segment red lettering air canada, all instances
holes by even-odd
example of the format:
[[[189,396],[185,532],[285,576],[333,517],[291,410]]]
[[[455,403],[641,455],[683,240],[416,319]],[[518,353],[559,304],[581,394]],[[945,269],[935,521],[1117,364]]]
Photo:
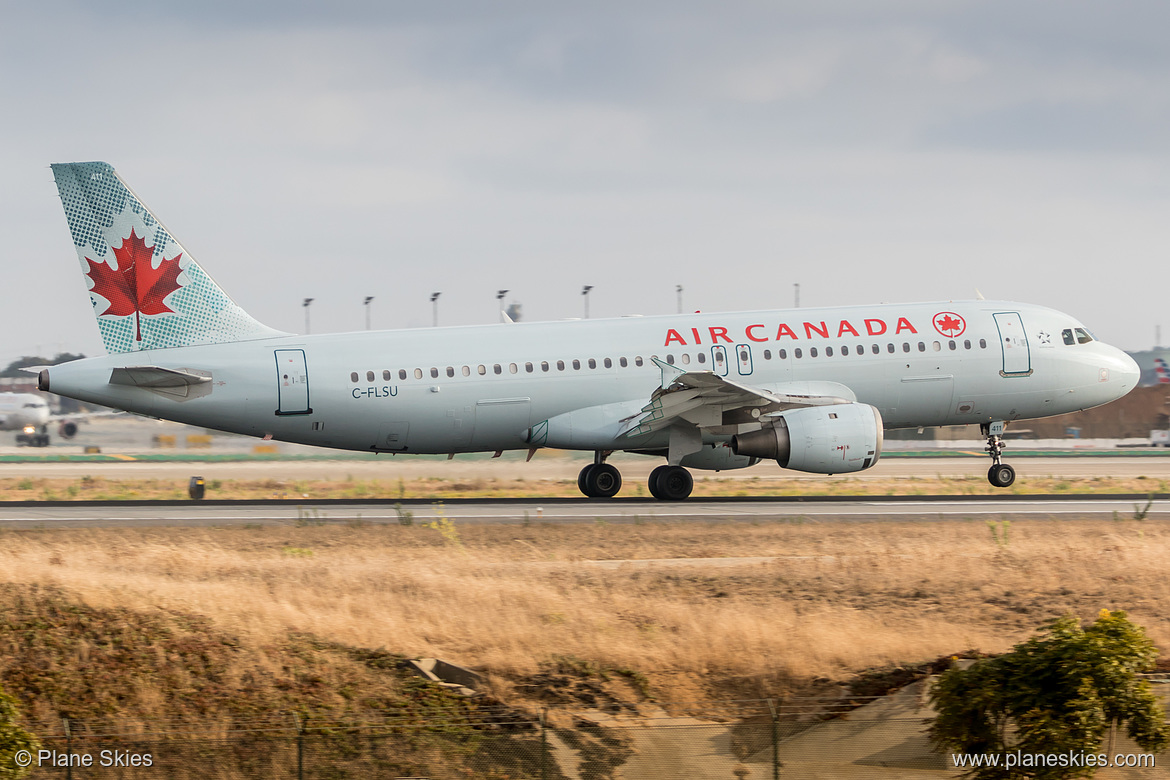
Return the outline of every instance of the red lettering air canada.
[[[801,336],[787,323],[778,324],[774,338],[769,339],[767,335],[768,324],[755,323],[744,327],[744,336],[748,341],[760,343],[785,339],[801,340]],[[691,341],[678,330],[673,328],[667,329],[664,345],[696,346],[704,344],[701,329],[692,327],[690,331]],[[806,340],[818,338],[831,338],[832,325],[826,321],[812,322],[802,321],[800,326],[804,331]],[[889,326],[885,320],[877,318],[868,318],[863,320],[866,334],[872,338],[888,333]],[[710,344],[734,343],[725,326],[706,326]],[[836,339],[847,336],[862,337],[859,331],[849,320],[837,320]],[[895,336],[904,332],[919,334],[917,330],[907,317],[898,317],[895,326]]]

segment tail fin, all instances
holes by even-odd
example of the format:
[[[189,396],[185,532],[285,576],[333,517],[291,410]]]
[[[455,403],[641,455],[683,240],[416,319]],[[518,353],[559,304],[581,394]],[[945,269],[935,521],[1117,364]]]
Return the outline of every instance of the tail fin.
[[[212,280],[106,162],[55,164],[51,166],[106,349],[111,353],[239,341],[285,335],[254,320]]]

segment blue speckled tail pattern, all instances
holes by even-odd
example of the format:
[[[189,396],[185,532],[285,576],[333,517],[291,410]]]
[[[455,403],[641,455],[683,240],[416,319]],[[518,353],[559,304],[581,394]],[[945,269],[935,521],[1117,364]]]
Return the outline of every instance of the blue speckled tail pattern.
[[[237,305],[200,267],[106,162],[52,164],[53,173],[106,349],[114,353],[246,340],[284,335],[256,321]],[[136,274],[129,268],[120,268],[116,252],[136,241],[153,252],[148,259],[154,269],[177,259],[179,270],[176,287],[165,294],[164,312],[153,314],[138,312],[129,315],[118,313],[144,299],[148,292],[138,290],[142,278],[152,278],[158,274]],[[125,290],[119,307],[95,290],[96,278],[112,279]],[[103,263],[109,267],[95,272],[94,265]]]

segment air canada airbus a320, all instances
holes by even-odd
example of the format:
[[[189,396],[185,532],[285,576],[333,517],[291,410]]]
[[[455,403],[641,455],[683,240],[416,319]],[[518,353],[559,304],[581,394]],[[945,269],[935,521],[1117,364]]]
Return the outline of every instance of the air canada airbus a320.
[[[606,459],[614,450],[641,453],[666,460],[649,477],[649,491],[660,500],[684,500],[693,488],[689,469],[736,469],[773,459],[783,468],[824,475],[870,469],[881,456],[883,429],[979,423],[992,461],[988,480],[1000,488],[1013,484],[1015,471],[1001,460],[1004,423],[1082,410],[1120,398],[1136,385],[1140,369],[1125,352],[1096,340],[1076,318],[1048,308],[1009,302],[977,301],[780,310],[310,335],[282,333],[260,324],[230,299],[105,162],[51,166],[108,355],[43,368],[38,379],[42,390],[135,413],[274,440],[378,453],[460,453],[549,447],[593,451],[595,461],[580,472],[579,485],[585,496],[610,497],[620,491],[621,475]]]

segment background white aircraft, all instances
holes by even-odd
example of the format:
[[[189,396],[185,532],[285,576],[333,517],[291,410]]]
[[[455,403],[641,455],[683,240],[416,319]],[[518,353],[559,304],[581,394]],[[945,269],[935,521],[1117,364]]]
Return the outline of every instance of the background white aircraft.
[[[79,415],[73,415],[54,418],[48,404],[43,397],[32,393],[17,393],[5,392],[0,394],[0,431],[19,431],[16,440],[18,444],[41,447],[48,446],[50,442],[49,425],[51,421],[59,422],[57,434],[66,439],[72,439],[78,431],[76,419]]]
[[[988,439],[991,484],[1007,487],[1016,475],[1001,459],[1004,423],[1080,410],[1119,398],[1135,386],[1140,371],[1124,352],[1095,340],[1082,324],[1062,312],[1027,304],[980,301],[724,313],[301,336],[278,332],[255,321],[227,296],[105,162],[56,164],[52,168],[108,355],[47,367],[40,372],[40,389],[141,414],[266,438],[354,450],[397,453],[450,453],[548,447],[594,451],[594,463],[581,471],[578,484],[587,496],[608,497],[619,492],[622,477],[605,458],[616,449],[666,458],[650,476],[649,489],[659,499],[681,500],[691,493],[690,468],[730,470],[772,458],[785,468],[828,475],[869,469],[880,457],[884,428],[979,423]]]

